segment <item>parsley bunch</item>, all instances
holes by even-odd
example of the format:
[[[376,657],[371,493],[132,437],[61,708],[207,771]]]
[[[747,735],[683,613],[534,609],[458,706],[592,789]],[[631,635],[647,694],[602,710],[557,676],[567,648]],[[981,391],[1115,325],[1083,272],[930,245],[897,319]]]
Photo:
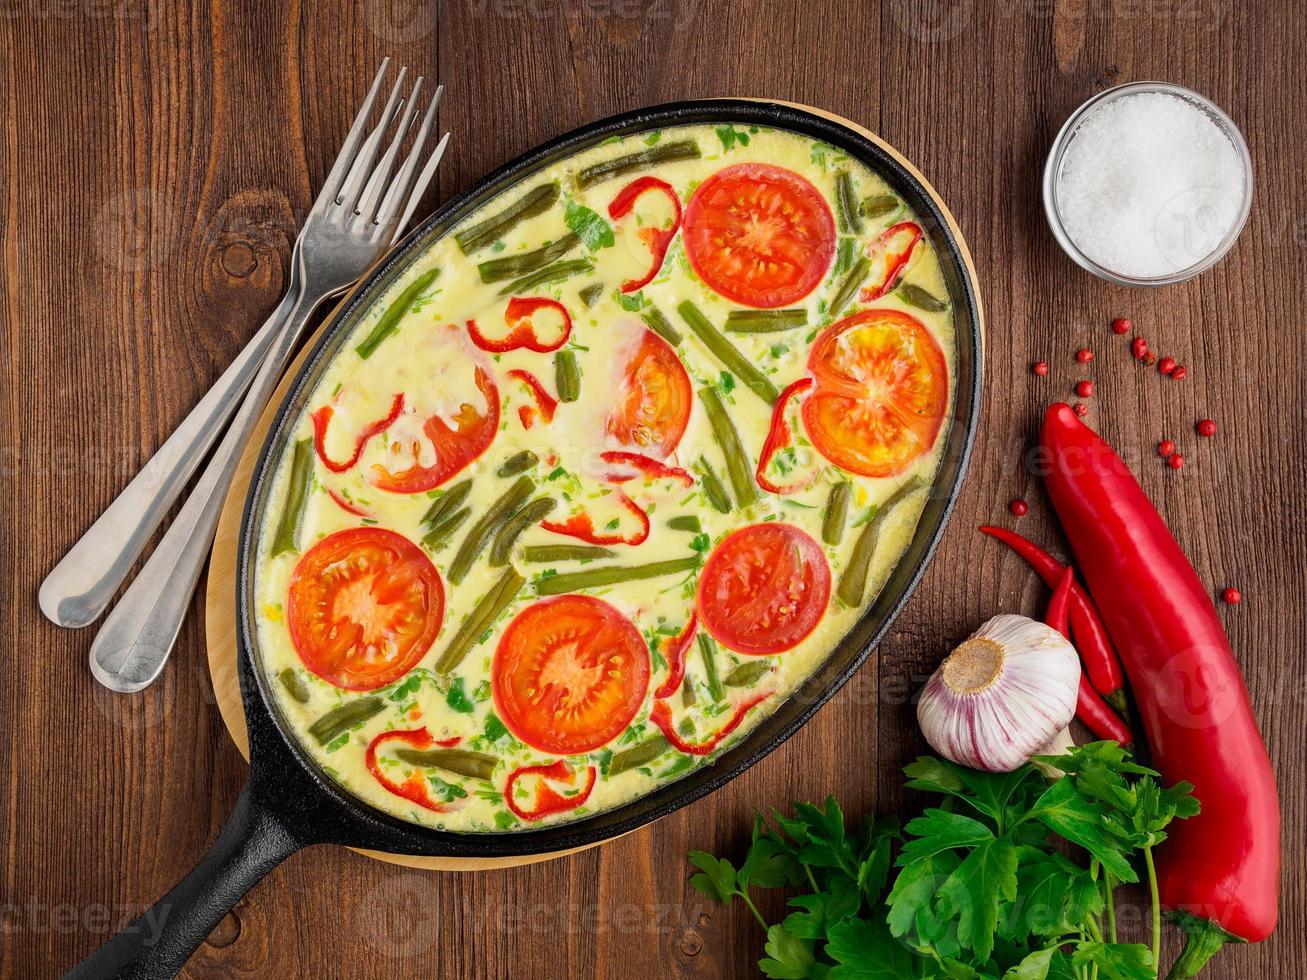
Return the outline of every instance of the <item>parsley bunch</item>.
[[[690,854],[692,887],[725,904],[740,898],[768,932],[760,971],[771,978],[1006,980],[1147,980],[1156,979],[1161,922],[1152,854],[1171,820],[1195,815],[1199,808],[1187,783],[1164,789],[1157,773],[1132,761],[1127,751],[1114,742],[1097,742],[1003,773],[983,773],[932,757],[921,757],[905,769],[909,788],[940,795],[943,801],[901,827],[896,819],[868,815],[851,834],[834,796],[822,806],[797,802],[793,817],[757,814],[750,847],[741,866],[698,850]],[[1152,946],[1118,941],[1113,894],[1119,884],[1139,882],[1146,879],[1152,904]],[[787,903],[793,912],[769,927],[751,898],[750,888],[801,888]]]

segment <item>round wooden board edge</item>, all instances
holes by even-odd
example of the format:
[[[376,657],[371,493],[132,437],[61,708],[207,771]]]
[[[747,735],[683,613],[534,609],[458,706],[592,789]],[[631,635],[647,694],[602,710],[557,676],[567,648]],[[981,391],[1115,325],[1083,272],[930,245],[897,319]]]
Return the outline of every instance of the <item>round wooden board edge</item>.
[[[249,759],[248,737],[236,667],[237,659],[235,609],[236,558],[243,509],[254,465],[276,412],[306,356],[339,310],[353,297],[352,289],[305,344],[285,373],[246,446],[223,505],[211,555],[205,595],[205,630],[208,666],[215,699],[225,727],[244,758]],[[916,167],[891,145],[858,123],[826,110],[798,103],[746,96],[749,101],[786,105],[821,116],[855,131],[884,149],[917,179],[940,210],[955,239],[976,295],[977,329],[984,347],[984,316],[978,278],[967,243],[953,215],[935,189]],[[460,859],[406,855],[356,848],[356,853],[394,864],[425,870],[478,870],[522,866],[562,857],[588,848],[582,848],[507,858]],[[367,273],[359,281],[367,281]]]

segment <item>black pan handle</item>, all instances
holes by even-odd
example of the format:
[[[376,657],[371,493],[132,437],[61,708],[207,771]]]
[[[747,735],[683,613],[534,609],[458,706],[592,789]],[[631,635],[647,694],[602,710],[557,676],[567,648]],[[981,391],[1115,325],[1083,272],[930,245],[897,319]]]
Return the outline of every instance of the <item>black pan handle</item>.
[[[224,830],[196,867],[167,894],[101,948],[73,968],[65,977],[77,980],[104,980],[108,978],[132,978],[136,980],[161,980],[177,976],[185,962],[236,903],[271,870],[304,845],[265,804],[253,796],[248,782]]]

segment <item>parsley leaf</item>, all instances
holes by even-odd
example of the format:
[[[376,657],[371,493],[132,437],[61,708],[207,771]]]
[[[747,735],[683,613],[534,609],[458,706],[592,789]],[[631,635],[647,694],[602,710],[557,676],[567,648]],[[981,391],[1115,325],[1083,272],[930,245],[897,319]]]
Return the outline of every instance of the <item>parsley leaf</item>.
[[[592,251],[612,246],[615,242],[615,236],[612,227],[597,213],[573,200],[568,200],[565,207],[564,219],[567,226],[580,239],[587,249]]]

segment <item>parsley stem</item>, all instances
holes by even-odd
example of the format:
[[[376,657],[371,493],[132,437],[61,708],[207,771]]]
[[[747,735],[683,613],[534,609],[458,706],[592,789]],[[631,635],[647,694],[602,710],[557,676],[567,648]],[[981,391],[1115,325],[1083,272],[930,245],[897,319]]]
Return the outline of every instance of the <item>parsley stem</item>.
[[[1115,883],[1110,872],[1105,871],[1103,881],[1105,896],[1106,920],[1107,918],[1109,941],[1113,944],[1117,943],[1117,926],[1114,905],[1114,893]]]
[[[741,897],[765,931],[769,928],[768,924],[762,916],[749,895],[747,888],[738,890]]]
[[[1159,965],[1161,926],[1161,909],[1157,878],[1152,853],[1152,845],[1145,845],[1143,850],[1146,867],[1148,873],[1153,925],[1152,950],[1153,963],[1155,968]]]
[[[805,864],[803,865],[805,873],[812,888],[813,892],[822,892],[816,881],[810,866]]]

